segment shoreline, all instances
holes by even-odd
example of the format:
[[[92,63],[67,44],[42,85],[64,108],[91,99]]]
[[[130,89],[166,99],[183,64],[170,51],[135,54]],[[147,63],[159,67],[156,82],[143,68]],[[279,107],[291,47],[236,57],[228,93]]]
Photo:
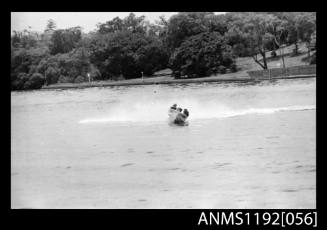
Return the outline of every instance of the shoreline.
[[[170,84],[206,83],[207,82],[219,82],[223,83],[228,82],[256,82],[268,80],[283,79],[307,78],[316,77],[316,74],[307,74],[303,75],[298,75],[284,76],[269,78],[253,78],[248,76],[236,77],[210,77],[187,79],[163,79],[165,80],[153,78],[145,79],[135,79],[116,81],[102,81],[96,82],[74,83],[68,83],[56,84],[48,86],[44,86],[40,89],[62,89],[81,88],[100,87],[121,86],[144,85]]]

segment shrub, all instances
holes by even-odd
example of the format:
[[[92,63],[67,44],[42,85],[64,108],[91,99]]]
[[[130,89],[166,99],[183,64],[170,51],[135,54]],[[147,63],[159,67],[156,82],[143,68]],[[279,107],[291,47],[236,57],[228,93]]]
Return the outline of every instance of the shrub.
[[[69,77],[64,75],[60,75],[60,76],[57,83],[73,83],[73,79]]]
[[[47,85],[51,84],[60,83],[74,82],[74,79],[80,75],[85,76],[89,72],[91,72],[91,76],[97,76],[98,72],[97,68],[91,66],[89,58],[89,55],[87,50],[83,48],[77,48],[68,53],[52,55],[52,56],[45,58],[41,60],[36,68],[36,71],[46,76],[46,81]],[[62,79],[59,81],[60,77]]]
[[[45,48],[37,48],[25,49],[21,48],[19,49],[13,49],[11,53],[11,64],[12,72],[19,73],[23,72],[28,73],[31,69],[38,65],[40,61],[44,58],[48,56],[48,50]]]
[[[26,49],[22,48],[14,49],[11,50],[11,81],[12,87],[11,85],[12,90],[19,90],[24,88],[24,85],[31,75],[37,72],[38,72],[38,68],[37,68],[41,60],[44,60],[48,55],[48,49],[43,47],[38,47],[36,48],[32,48]]]
[[[44,76],[42,74],[38,73],[33,73],[35,74],[32,74],[30,78],[26,81],[24,85],[24,89],[38,89],[42,87],[45,81]]]
[[[37,65],[31,65],[28,73],[31,75],[35,73],[38,73],[37,69]]]
[[[87,78],[80,75],[74,79],[74,83],[80,83],[88,81],[89,80],[85,79]]]
[[[219,65],[218,70],[217,72],[221,74],[225,74],[226,72],[226,67],[224,66],[220,66]]]
[[[11,87],[14,90],[20,90],[24,89],[24,85],[27,80],[28,82],[29,76],[28,78],[28,74],[24,73],[19,73],[16,77],[12,82]]]
[[[176,79],[180,79],[181,78],[181,74],[180,71],[177,70],[177,71],[172,72],[172,76]]]
[[[47,85],[52,84],[58,83],[56,82],[58,81],[60,74],[60,70],[58,68],[54,67],[49,67],[45,72],[46,79],[46,83]]]

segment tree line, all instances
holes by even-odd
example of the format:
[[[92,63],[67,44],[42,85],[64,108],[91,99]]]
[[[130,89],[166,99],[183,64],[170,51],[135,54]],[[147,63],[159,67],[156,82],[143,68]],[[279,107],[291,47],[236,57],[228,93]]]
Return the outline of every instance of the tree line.
[[[235,60],[238,57],[252,57],[254,61],[264,69],[268,68],[266,54],[268,50],[274,52],[279,48],[285,45],[295,44],[294,53],[298,53],[298,43],[303,42],[310,44],[315,44],[316,32],[316,14],[309,12],[252,12],[230,12],[225,14],[217,15],[211,12],[180,12],[167,20],[162,16],[154,23],[147,22],[144,16],[137,17],[133,12],[123,19],[117,17],[104,23],[99,23],[96,30],[88,33],[83,33],[81,27],[76,27],[65,29],[56,29],[56,23],[50,19],[43,33],[37,33],[29,30],[19,31],[13,31],[11,38],[11,90],[32,89],[41,88],[44,84],[67,83],[77,83],[91,80],[115,80],[137,78],[144,76],[150,76],[156,71],[167,68],[172,69],[174,78],[188,77],[186,78],[201,77],[238,71]]]

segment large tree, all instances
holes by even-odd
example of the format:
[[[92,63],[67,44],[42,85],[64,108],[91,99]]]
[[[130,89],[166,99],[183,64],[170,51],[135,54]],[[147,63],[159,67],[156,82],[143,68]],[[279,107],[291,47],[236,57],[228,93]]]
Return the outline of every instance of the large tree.
[[[247,51],[250,56],[252,56],[253,60],[264,69],[268,69],[266,54],[272,42],[280,41],[280,38],[282,34],[283,28],[281,23],[276,16],[270,14],[258,13],[236,13],[229,17],[233,18],[229,20],[229,29],[228,34],[233,34],[234,33],[236,37],[240,37],[236,39],[244,43]],[[261,59],[257,56],[260,55]]]
[[[54,55],[58,53],[65,53],[69,52],[75,48],[80,40],[81,40],[81,27],[72,27],[74,28],[65,29],[55,30],[51,37],[51,42],[49,46],[50,54]]]
[[[29,84],[25,87],[25,83],[32,77],[34,73],[37,73],[37,67],[42,60],[43,59],[49,56],[48,50],[46,48],[39,47],[33,48],[28,49],[24,48],[12,49],[11,52],[11,77],[12,89],[16,90],[32,88],[36,85],[34,84]],[[32,81],[36,80],[34,77]]]
[[[116,32],[123,31],[125,27],[124,24],[123,20],[118,17],[116,17],[111,20],[106,22],[107,23],[101,23],[97,24],[98,30],[99,33],[103,34]]]
[[[183,76],[190,77],[201,77],[208,76],[212,74],[221,73],[225,73],[227,69],[229,69],[234,72],[236,69],[235,60],[230,46],[226,44],[225,39],[217,32],[206,32],[196,35],[192,36],[188,38],[176,49],[171,57],[170,61],[170,65],[174,73],[175,77]]]
[[[44,32],[47,32],[45,33],[49,32],[53,32],[56,28],[56,24],[54,20],[53,19],[49,19],[48,21]]]
[[[308,51],[308,55],[310,56],[311,42],[314,32],[315,34],[316,28],[316,17],[315,13],[304,13],[299,15],[296,22],[296,26],[298,31],[299,39],[307,44]]]
[[[34,32],[26,29],[22,31],[16,31],[14,30],[12,35],[11,38],[11,43],[12,47],[17,48],[24,48],[28,49],[34,47],[34,48],[37,47],[39,38],[39,34],[36,32]]]
[[[146,29],[145,16],[141,16],[137,17],[134,13],[130,13],[128,16],[123,19],[118,18],[120,17],[115,17],[115,18],[104,23],[98,23],[97,26],[98,28],[98,32],[102,34],[118,32],[124,31],[128,31],[134,33],[146,33]]]
[[[91,55],[90,57],[92,62],[98,67],[104,79],[115,79],[119,77],[130,78],[134,78],[141,77],[143,71],[145,75],[150,75],[155,71],[165,67],[167,65],[168,57],[167,52],[162,43],[156,36],[148,36],[142,33],[134,33],[130,31],[121,31],[121,32],[102,34],[96,34],[90,44],[90,48],[89,48]]]
[[[44,75],[46,79],[46,84],[54,84],[58,82],[62,83],[71,82],[75,82],[78,77],[80,81],[88,81],[87,74],[90,73],[92,78],[97,78],[98,74],[96,68],[91,64],[89,51],[83,47],[78,47],[67,53],[52,55],[41,60],[36,69],[36,71]]]
[[[279,13],[274,13],[279,19],[284,20],[285,24],[286,34],[286,39],[288,44],[294,44],[295,46],[295,54],[299,53],[298,52],[298,43],[301,42],[305,42],[310,43],[310,38],[314,31],[315,31],[316,25],[316,14],[313,12],[277,12]]]
[[[209,20],[214,14],[211,12],[182,12],[175,15],[171,16],[168,23],[167,38],[167,42],[170,49],[173,50],[181,45],[182,42],[189,37],[195,35],[205,32],[209,32]]]

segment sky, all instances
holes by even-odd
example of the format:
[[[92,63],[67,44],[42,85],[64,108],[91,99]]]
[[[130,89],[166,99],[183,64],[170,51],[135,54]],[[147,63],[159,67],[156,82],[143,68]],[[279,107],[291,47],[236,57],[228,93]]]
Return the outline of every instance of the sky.
[[[96,29],[96,24],[100,22],[103,23],[117,17],[123,18],[129,15],[130,12],[11,12],[11,31],[15,30],[20,31],[26,29],[34,31],[43,32],[46,26],[49,19],[53,19],[57,25],[57,29],[64,29],[77,26],[81,26],[83,32],[87,33]],[[142,15],[146,16],[146,20],[148,20],[152,23],[159,19],[159,16],[164,15],[167,20],[173,15],[178,13],[176,12],[133,12],[137,17]],[[223,12],[215,12],[217,15]]]

